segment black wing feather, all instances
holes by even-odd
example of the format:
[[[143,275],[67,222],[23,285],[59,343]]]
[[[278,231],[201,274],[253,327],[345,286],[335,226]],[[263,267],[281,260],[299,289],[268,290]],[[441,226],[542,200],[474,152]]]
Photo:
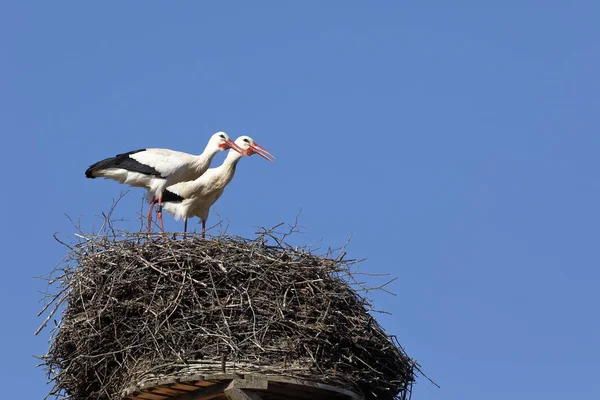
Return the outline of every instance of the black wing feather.
[[[119,168],[134,172],[143,173],[141,174],[156,176],[161,176],[160,172],[149,166],[141,163],[130,157],[130,155],[146,150],[145,148],[136,150],[116,155],[115,157],[107,158],[90,165],[88,169],[85,172],[85,176],[92,179],[96,178],[95,172],[111,168]]]

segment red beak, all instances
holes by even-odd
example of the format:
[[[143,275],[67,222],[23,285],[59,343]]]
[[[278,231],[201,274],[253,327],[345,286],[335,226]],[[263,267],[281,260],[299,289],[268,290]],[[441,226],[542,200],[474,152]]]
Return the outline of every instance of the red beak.
[[[239,147],[236,143],[229,139],[225,142],[225,146],[230,148],[236,151],[241,154],[244,154],[244,150]]]
[[[273,162],[275,158],[275,156],[262,147],[256,143],[253,143],[248,150],[248,155],[251,155],[255,153],[259,155],[269,161]]]

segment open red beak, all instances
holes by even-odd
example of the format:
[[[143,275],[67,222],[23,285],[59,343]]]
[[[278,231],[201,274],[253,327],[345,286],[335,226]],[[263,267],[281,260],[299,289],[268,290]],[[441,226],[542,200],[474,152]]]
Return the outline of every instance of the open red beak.
[[[275,156],[262,147],[256,143],[253,143],[248,150],[248,155],[255,153],[259,155],[269,161],[273,162],[275,158]]]
[[[226,146],[236,151],[241,154],[244,154],[244,150],[239,147],[236,143],[229,139],[228,139],[225,143]]]

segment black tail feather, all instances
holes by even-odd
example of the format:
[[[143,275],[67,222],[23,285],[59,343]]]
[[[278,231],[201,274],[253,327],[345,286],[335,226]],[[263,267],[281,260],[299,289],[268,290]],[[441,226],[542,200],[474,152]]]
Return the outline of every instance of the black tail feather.
[[[167,202],[176,203],[182,202],[185,199],[177,194],[174,193],[168,190],[165,190],[162,195],[162,201],[163,203]]]
[[[117,165],[116,161],[116,157],[111,157],[113,158],[108,158],[97,162],[91,165],[86,169],[85,174],[86,178],[94,179],[95,177],[94,172],[99,170],[106,169],[111,167],[115,167]]]

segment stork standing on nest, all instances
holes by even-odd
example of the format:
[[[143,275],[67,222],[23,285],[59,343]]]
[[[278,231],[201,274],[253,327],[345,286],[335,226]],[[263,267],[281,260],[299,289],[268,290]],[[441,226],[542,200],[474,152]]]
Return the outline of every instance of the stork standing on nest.
[[[202,223],[202,238],[205,238],[206,224],[210,208],[221,196],[227,184],[233,179],[237,164],[243,155],[248,156],[257,154],[271,162],[275,157],[265,149],[257,144],[253,139],[247,136],[240,136],[234,143],[243,151],[240,153],[230,150],[224,162],[218,167],[209,169],[201,176],[193,181],[180,183],[167,187],[163,194],[163,206],[166,211],[174,215],[176,220],[184,219],[184,238],[187,231],[187,222],[188,218],[196,216],[200,218]]]
[[[242,150],[233,142],[225,132],[216,132],[210,139],[203,152],[199,156],[167,149],[152,148],[132,151],[99,161],[91,165],[84,173],[87,178],[96,178],[100,177],[117,180],[121,183],[136,187],[142,187],[147,188],[151,196],[150,208],[148,214],[148,231],[151,231],[152,213],[155,203],[159,202],[156,212],[161,231],[165,232],[162,217],[163,193],[166,187],[185,181],[192,181],[206,172],[214,156],[220,151],[231,149],[241,155]]]

